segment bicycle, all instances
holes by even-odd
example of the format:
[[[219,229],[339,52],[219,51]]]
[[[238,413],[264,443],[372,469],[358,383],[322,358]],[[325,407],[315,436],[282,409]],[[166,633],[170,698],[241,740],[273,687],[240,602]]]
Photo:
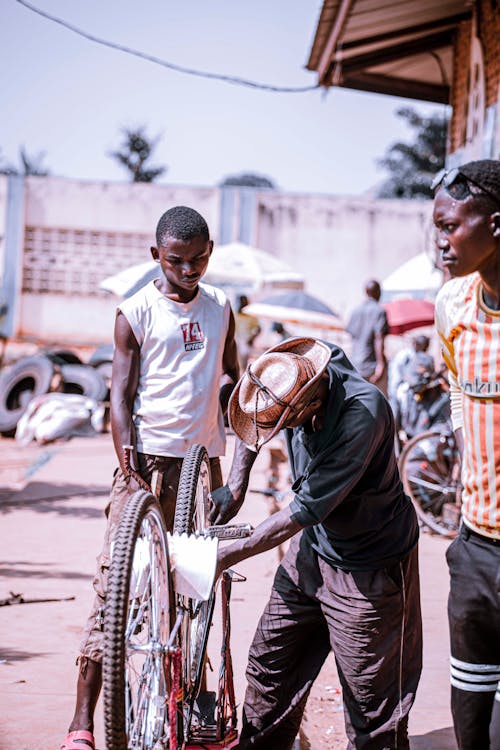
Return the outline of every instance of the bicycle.
[[[436,429],[427,430],[415,436],[406,443],[399,458],[399,469],[405,492],[411,498],[421,524],[438,534],[452,539],[458,532],[460,520],[461,490],[461,464],[460,455],[453,430],[449,423],[444,423],[441,432]]]
[[[215,584],[205,602],[177,593],[174,589],[169,557],[167,530],[158,501],[151,491],[145,488],[131,495],[122,516],[113,545],[104,620],[103,682],[105,735],[107,750],[180,750],[201,743],[203,747],[230,747],[237,738],[236,711],[230,650],[230,599],[232,582],[237,579],[234,571],[224,571],[221,583],[222,615],[222,646],[217,695],[201,689],[207,644],[216,598]],[[188,450],[182,466],[173,527],[174,533],[229,539],[250,534],[252,530],[248,524],[214,527],[208,524],[210,481],[209,459],[204,447],[195,444]]]

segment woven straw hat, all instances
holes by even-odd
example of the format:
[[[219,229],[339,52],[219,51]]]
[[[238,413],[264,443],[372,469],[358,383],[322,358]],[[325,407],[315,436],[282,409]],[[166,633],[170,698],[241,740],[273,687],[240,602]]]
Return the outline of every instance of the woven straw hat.
[[[331,357],[331,350],[326,344],[313,338],[297,337],[287,340],[268,350],[249,365],[237,384],[230,398],[228,412],[230,424],[235,433],[247,446],[257,450],[279,432],[287,420],[293,413],[297,413],[309,402],[312,388],[324,372]]]

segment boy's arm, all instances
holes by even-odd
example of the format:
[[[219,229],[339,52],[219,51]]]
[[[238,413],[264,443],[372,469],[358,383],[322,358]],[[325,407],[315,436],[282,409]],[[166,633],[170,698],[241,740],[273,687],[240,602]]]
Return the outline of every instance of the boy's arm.
[[[230,310],[228,329],[223,353],[222,370],[223,372],[221,377],[219,398],[223,412],[226,415],[229,399],[232,391],[239,378],[239,369],[237,352],[237,348],[235,340],[235,322],[232,310]]]
[[[123,445],[129,445],[133,447],[131,458],[131,468],[138,470],[136,450],[136,441],[135,430],[132,417],[134,401],[139,379],[139,367],[140,359],[139,346],[130,326],[124,315],[119,310],[115,321],[114,338],[114,350],[111,385],[111,428],[114,446],[122,472],[127,473],[123,461]],[[135,483],[131,482],[130,489],[136,491]]]

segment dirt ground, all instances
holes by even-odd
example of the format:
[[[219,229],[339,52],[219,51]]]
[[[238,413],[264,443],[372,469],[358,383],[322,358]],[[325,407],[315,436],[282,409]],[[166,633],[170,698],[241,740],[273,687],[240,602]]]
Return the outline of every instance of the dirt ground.
[[[49,445],[20,448],[13,439],[0,439],[0,601],[12,593],[21,593],[25,599],[58,599],[0,607],[0,750],[56,750],[66,732],[73,708],[76,673],[75,662],[81,630],[92,598],[90,584],[104,529],[103,514],[115,461],[109,434]],[[449,707],[448,648],[446,618],[447,574],[444,556],[448,541],[423,534],[421,542],[421,567],[424,622],[424,669],[415,705],[410,718],[411,750],[455,750]],[[246,657],[255,626],[265,602],[278,561],[275,549],[236,566],[247,580],[234,586],[232,601],[232,647],[237,701],[241,704],[244,694]],[[333,658],[327,660],[310,695],[303,727],[302,750],[341,750],[346,747],[341,694]],[[267,500],[261,495],[251,492],[237,520],[256,524],[270,512]],[[263,451],[252,472],[251,489],[267,486],[269,454]],[[99,703],[95,731],[98,749],[104,750],[102,710]],[[230,439],[227,454],[233,455]],[[228,459],[222,465],[226,474]],[[216,665],[217,654],[210,659]]]

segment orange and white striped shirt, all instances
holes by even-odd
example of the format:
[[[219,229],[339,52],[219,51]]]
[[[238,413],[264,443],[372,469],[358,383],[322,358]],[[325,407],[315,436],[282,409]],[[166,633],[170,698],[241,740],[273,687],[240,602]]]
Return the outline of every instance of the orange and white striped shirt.
[[[464,451],[462,463],[462,516],[465,524],[479,533],[500,540],[500,312],[489,309],[484,302],[480,277],[478,272],[464,277],[452,279],[443,285],[436,298],[435,323],[443,348],[443,356],[450,372],[450,391],[453,428],[463,427]]]

